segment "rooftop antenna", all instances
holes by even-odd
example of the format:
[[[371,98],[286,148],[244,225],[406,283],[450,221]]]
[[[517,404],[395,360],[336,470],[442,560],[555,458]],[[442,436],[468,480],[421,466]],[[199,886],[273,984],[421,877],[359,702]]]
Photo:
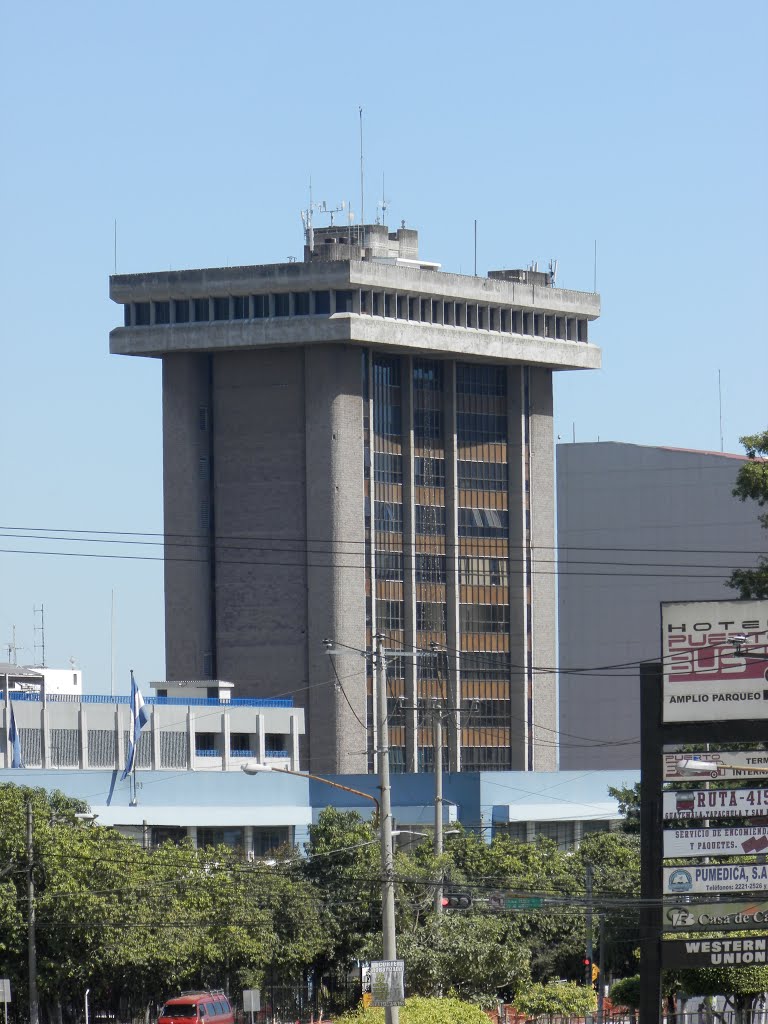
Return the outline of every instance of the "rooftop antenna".
[[[381,219],[377,216],[376,224],[386,224],[386,212],[389,206],[390,201],[386,198],[385,183],[385,176],[382,172],[382,199],[377,203],[377,207],[381,210]]]
[[[360,208],[360,232],[362,232],[365,221],[364,208],[364,160],[363,137],[363,109],[361,105],[359,108],[359,126],[360,148],[360,199],[361,203]]]
[[[45,635],[44,612],[44,606],[42,605],[38,608],[33,606],[33,614],[35,617],[35,621],[33,629],[33,651],[35,660],[35,664],[41,667],[46,667],[45,650]],[[38,627],[36,618],[39,613],[40,619],[40,623]],[[37,659],[37,651],[40,650],[41,654],[40,660]],[[39,644],[37,638],[39,634],[40,640]]]
[[[550,279],[551,287],[555,287],[556,280],[557,276],[559,260],[555,259],[550,259],[549,263],[549,267]]]
[[[14,624],[12,627],[12,638],[6,645],[8,653],[8,659],[10,664],[17,664],[17,656],[18,646],[16,640],[16,628]]]
[[[718,369],[718,388],[719,410],[719,422],[720,444],[720,451],[724,452],[723,431],[722,404],[721,373],[722,370]]]

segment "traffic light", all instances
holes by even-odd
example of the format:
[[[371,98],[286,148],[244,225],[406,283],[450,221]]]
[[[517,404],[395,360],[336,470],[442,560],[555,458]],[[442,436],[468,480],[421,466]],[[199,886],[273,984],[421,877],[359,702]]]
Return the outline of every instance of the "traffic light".
[[[443,894],[442,901],[441,900],[443,909],[458,910],[467,910],[471,908],[472,904],[472,898],[471,893],[457,890],[448,890]]]
[[[592,985],[593,974],[595,967],[591,958],[585,955],[582,959],[582,963],[584,972],[585,985]]]

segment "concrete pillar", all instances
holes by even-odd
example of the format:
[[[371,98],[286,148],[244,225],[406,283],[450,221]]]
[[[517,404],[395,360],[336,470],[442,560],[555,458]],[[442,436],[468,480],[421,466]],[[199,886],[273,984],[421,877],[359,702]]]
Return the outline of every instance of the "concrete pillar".
[[[448,684],[447,689],[448,700],[451,706],[457,708],[461,707],[461,691],[459,650],[461,645],[461,638],[459,622],[459,570],[457,452],[456,433],[457,423],[456,376],[456,361],[444,362],[444,385],[443,406],[445,469],[445,490],[446,604],[446,632]],[[449,771],[460,771],[461,755],[461,713],[457,711],[447,720]]]
[[[230,755],[231,743],[230,718],[228,709],[221,712],[221,731],[222,753],[222,771],[228,771],[230,767]]]
[[[583,837],[583,821],[577,820],[573,822],[573,842],[574,848],[578,848],[582,841]]]
[[[508,431],[507,454],[508,465],[509,551],[509,595],[510,617],[509,655],[511,664],[510,679],[510,766],[512,770],[528,770],[528,680],[527,673],[530,662],[527,634],[530,560],[530,546],[527,540],[526,519],[530,497],[526,485],[528,440],[526,367],[507,367],[507,411]]]
[[[246,858],[249,859],[253,852],[253,834],[254,830],[252,825],[245,825],[243,828],[243,848]]]
[[[47,703],[45,696],[45,691],[43,687],[43,701],[40,710],[41,759],[41,765],[43,769],[57,767],[53,762],[50,740],[50,726]]]
[[[291,770],[297,771],[300,770],[299,743],[300,733],[298,716],[291,715],[289,721],[289,740],[290,744],[289,753]]]
[[[404,355],[401,359],[401,410],[403,453],[402,457],[403,473],[402,493],[403,501],[403,587],[404,609],[404,645],[406,650],[413,650],[416,642],[415,536],[414,431],[413,358]],[[405,763],[407,772],[417,772],[417,732],[418,714],[416,710],[418,689],[417,659],[407,658],[405,662],[405,703],[408,709],[404,713],[406,741]]]
[[[158,770],[161,766],[161,751],[160,720],[159,707],[155,705],[148,708],[151,715],[151,721],[150,725],[151,731],[151,758],[150,762],[152,770]]]
[[[526,829],[526,833],[525,842],[528,844],[532,844],[536,842],[536,823],[530,821],[525,823]]]
[[[265,724],[264,715],[259,713],[256,716],[256,752],[257,762],[264,764],[266,757],[266,747]]]
[[[187,826],[186,830],[187,834],[187,838],[192,842],[193,848],[197,849],[197,826]]]
[[[188,728],[189,750],[189,767],[192,771],[196,770],[197,765],[196,748],[196,715],[190,706],[188,714]]]
[[[79,767],[86,770],[89,766],[89,747],[87,717],[85,706],[81,704],[78,713],[79,747]]]
[[[117,769],[122,769],[125,765],[125,747],[123,731],[121,724],[120,704],[115,706],[114,717],[114,724],[116,739],[116,749],[117,761],[115,767]]]

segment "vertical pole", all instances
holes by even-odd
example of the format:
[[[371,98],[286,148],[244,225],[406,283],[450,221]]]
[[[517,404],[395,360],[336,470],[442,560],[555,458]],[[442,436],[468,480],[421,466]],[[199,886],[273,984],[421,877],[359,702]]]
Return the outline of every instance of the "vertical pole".
[[[475,218],[474,223],[474,276],[477,277],[477,221]]]
[[[375,636],[375,664],[377,696],[378,769],[380,792],[380,843],[382,874],[382,922],[383,956],[386,960],[397,960],[396,942],[391,802],[391,788],[390,783],[386,672],[381,633]],[[386,1006],[385,1011],[386,1024],[399,1024],[399,1006]]]
[[[593,908],[592,904],[593,892],[593,867],[592,863],[588,861],[585,865],[586,916],[585,928],[586,930],[586,957],[588,962],[585,966],[585,983],[588,987],[592,985],[592,978],[591,974],[593,955]]]
[[[639,1024],[659,1024],[661,1012],[661,961],[662,899],[663,824],[661,804],[662,779],[662,747],[661,728],[662,684],[660,664],[641,665],[641,804],[640,809],[641,839],[640,980]]]
[[[443,744],[442,711],[441,707],[436,703],[433,712],[433,736],[435,787],[434,808],[434,855],[439,858],[443,852],[443,774],[442,751]],[[443,890],[441,869],[438,884],[436,888],[434,908],[437,914],[442,913],[442,904]]]
[[[598,961],[598,970],[597,1017],[598,1024],[603,1024],[604,1014],[604,993],[605,989],[604,980],[604,956],[605,934],[605,914],[602,910],[599,915]]]
[[[85,1016],[84,1024],[89,1024],[89,999],[90,987],[85,990],[84,1002]]]
[[[33,812],[31,799],[27,799],[26,808],[26,839],[28,919],[28,967],[29,1015],[29,1024],[39,1024],[39,1007],[37,979],[36,919],[35,896],[33,870]]]

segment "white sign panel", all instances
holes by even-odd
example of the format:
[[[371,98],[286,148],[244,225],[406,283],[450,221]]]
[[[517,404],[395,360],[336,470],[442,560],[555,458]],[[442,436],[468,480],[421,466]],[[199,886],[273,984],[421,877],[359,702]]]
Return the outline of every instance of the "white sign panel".
[[[762,825],[714,829],[710,828],[673,829],[663,832],[663,857],[668,858],[675,858],[734,855],[738,856],[758,854],[768,852],[768,824]]]
[[[681,867],[664,867],[664,894],[711,894],[741,892],[768,892],[768,865],[761,864],[720,863],[716,864],[688,865]]]
[[[665,821],[685,818],[698,818],[757,817],[768,816],[768,788],[764,789],[698,790],[675,792],[666,791],[663,795],[663,815]]]
[[[768,751],[702,751],[694,753],[684,752],[663,754],[663,778],[664,782],[683,780],[690,782],[696,780],[690,769],[679,771],[677,766],[682,762],[706,761],[717,766],[710,773],[701,773],[700,780],[705,781],[708,776],[713,779],[751,779],[768,778]]]
[[[387,1006],[404,1005],[404,960],[388,960],[386,961],[372,961],[370,965],[372,1006]]]
[[[662,603],[663,722],[683,722],[768,719],[768,601],[740,601]],[[735,644],[734,637],[745,638],[743,643]]]
[[[243,990],[243,1010],[246,1012],[255,1013],[260,1012],[261,1007],[260,998],[260,989],[249,989],[247,990]]]
[[[10,979],[6,978],[0,978],[0,1001],[6,1003],[11,1001],[11,986]]]

